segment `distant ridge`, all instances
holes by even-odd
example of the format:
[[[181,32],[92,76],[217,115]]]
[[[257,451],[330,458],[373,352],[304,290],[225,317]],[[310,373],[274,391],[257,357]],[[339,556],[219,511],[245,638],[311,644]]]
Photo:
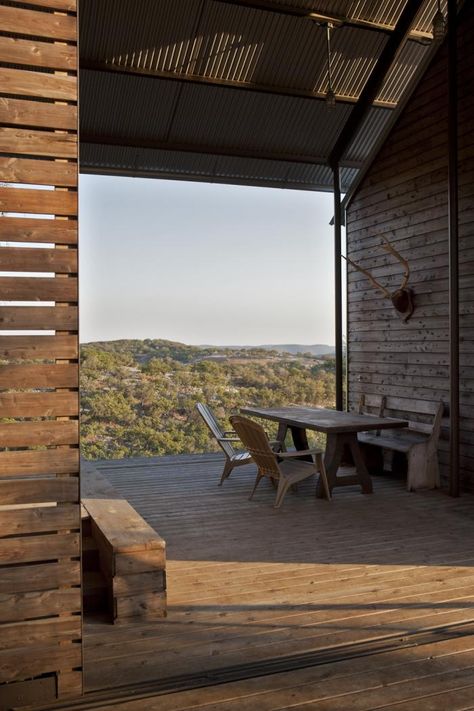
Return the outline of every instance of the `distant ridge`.
[[[280,353],[287,353],[295,355],[299,353],[309,353],[314,356],[335,354],[335,350],[334,346],[323,344],[312,344],[308,345],[304,344],[265,344],[252,346],[244,345],[236,345],[216,346],[210,345],[201,347],[221,349],[240,349],[244,350],[257,349],[273,351]]]
[[[253,345],[220,345],[208,344],[192,345],[164,339],[145,339],[120,339],[104,341],[96,341],[80,344],[84,346],[92,346],[99,347],[107,351],[118,351],[137,352],[143,347],[151,358],[154,351],[160,352],[167,351],[165,355],[170,355],[170,351],[177,351],[183,355],[187,353],[194,356],[199,355],[199,351],[202,349],[207,351],[206,355],[212,355],[208,352],[225,351],[242,351],[249,350],[256,351],[261,350],[293,355],[302,354],[310,354],[314,356],[324,356],[335,354],[335,347],[325,344],[275,344]]]

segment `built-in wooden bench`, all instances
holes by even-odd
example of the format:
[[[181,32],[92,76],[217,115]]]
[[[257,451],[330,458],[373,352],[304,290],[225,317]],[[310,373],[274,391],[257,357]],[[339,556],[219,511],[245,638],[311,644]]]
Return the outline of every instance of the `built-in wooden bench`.
[[[114,623],[132,621],[138,619],[153,619],[166,616],[166,571],[165,542],[125,499],[118,494],[108,480],[90,464],[86,463],[82,469],[81,485],[82,505],[90,519],[90,533],[99,550],[100,570],[106,581],[110,613]]]
[[[382,449],[401,453],[407,457],[407,487],[409,491],[424,488],[439,488],[440,480],[438,457],[438,445],[445,408],[443,402],[436,405],[423,401],[414,402],[395,398],[366,395],[362,395],[359,402],[359,414],[374,414],[381,416],[402,416],[410,422],[407,428],[360,433],[358,438],[361,443]],[[422,417],[426,422],[417,421]],[[418,419],[412,421],[413,416]]]

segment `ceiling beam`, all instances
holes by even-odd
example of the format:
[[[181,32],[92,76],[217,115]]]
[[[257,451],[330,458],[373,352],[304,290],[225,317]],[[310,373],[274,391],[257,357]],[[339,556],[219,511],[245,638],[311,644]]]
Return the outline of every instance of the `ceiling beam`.
[[[250,82],[246,82],[187,74],[180,74],[175,72],[122,66],[113,64],[108,62],[83,59],[80,63],[80,69],[111,74],[117,74],[127,76],[135,76],[175,81],[224,88],[234,89],[294,98],[301,98],[324,102],[326,98],[324,93],[319,93],[301,89],[272,86]],[[358,97],[350,97],[336,94],[337,103],[355,105]],[[392,110],[396,108],[396,102],[374,101],[373,105],[377,107]]]
[[[325,24],[330,22],[336,26],[342,25],[390,34],[395,30],[394,26],[342,15],[335,13],[320,12],[301,7],[274,2],[274,0],[212,0],[215,2],[238,6],[306,19],[318,23]],[[407,38],[425,42],[431,41],[433,37],[431,33],[417,30],[411,30]]]
[[[219,184],[277,188],[293,189],[299,191],[324,192],[332,192],[332,184],[291,182],[285,179],[281,180],[259,179],[236,177],[229,178],[218,175],[211,171],[197,175],[190,173],[177,174],[177,173],[155,170],[148,170],[117,167],[107,167],[90,165],[82,163],[80,167],[80,173],[83,174],[117,176],[137,178],[153,178],[191,182],[210,182]]]
[[[337,166],[354,137],[363,120],[372,106],[375,99],[382,87],[388,71],[392,65],[400,49],[407,37],[414,20],[425,0],[408,0],[401,14],[393,32],[388,39],[362,91],[358,101],[352,110],[329,156],[329,165]]]
[[[201,145],[173,142],[110,136],[91,135],[86,132],[82,131],[80,135],[80,143],[85,144],[108,145],[123,148],[138,148],[182,152],[251,159],[255,159],[284,162],[327,166],[327,157],[321,156],[256,151],[249,149],[228,148],[220,146]],[[342,163],[341,167],[354,168],[362,168],[362,162],[349,160]]]

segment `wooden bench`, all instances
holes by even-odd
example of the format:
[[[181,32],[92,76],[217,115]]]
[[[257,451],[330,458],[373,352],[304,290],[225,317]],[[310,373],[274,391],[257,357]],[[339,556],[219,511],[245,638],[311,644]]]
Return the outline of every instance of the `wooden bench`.
[[[82,468],[81,484],[82,504],[91,522],[91,533],[99,551],[100,571],[106,580],[110,613],[114,623],[133,621],[139,619],[153,619],[166,616],[166,569],[165,542],[125,499],[118,494],[108,480],[87,462]]]
[[[411,491],[423,488],[439,488],[440,480],[438,457],[438,444],[445,407],[443,403],[436,405],[423,401],[418,401],[414,406],[412,402],[395,398],[366,395],[361,395],[358,410],[360,414],[370,414],[400,416],[400,412],[410,421],[407,428],[360,433],[358,439],[364,445],[400,453],[406,456],[407,462],[407,490]],[[412,416],[432,420],[428,422],[412,421]],[[410,402],[409,409],[406,402]]]

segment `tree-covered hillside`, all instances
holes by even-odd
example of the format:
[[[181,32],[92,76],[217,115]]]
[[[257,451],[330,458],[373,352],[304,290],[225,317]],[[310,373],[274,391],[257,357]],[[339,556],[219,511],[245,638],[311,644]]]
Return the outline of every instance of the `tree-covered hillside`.
[[[143,341],[127,340],[82,345],[81,391],[82,416],[81,425],[82,455],[89,459],[205,452],[217,449],[195,409],[198,400],[208,403],[226,428],[227,417],[244,405],[277,406],[291,403],[332,406],[334,402],[334,360],[327,357],[321,359],[309,354],[293,355],[258,349],[198,347],[169,341],[148,339]]]

